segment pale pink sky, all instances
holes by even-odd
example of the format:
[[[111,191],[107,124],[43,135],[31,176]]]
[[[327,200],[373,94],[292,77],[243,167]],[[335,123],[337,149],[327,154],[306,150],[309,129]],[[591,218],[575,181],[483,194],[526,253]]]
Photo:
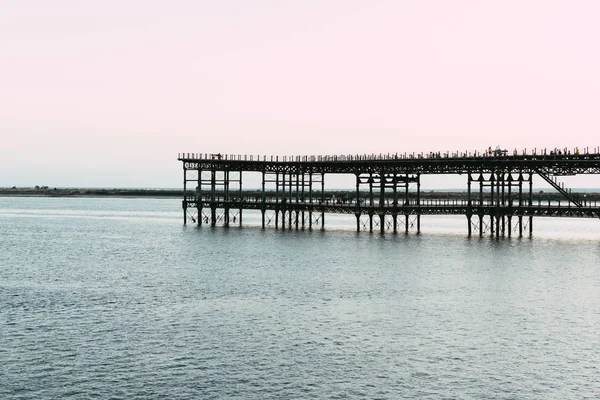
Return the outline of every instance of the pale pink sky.
[[[178,152],[207,152],[267,154],[331,154],[460,150],[479,150],[498,144],[506,148],[600,146],[600,23],[600,1],[460,1],[358,1],[258,0],[250,1],[52,0],[0,0],[0,186],[181,187],[181,165],[176,159]],[[600,186],[599,177],[575,179],[573,186]],[[463,176],[455,182],[450,187],[466,187]],[[441,177],[436,186],[447,185]]]

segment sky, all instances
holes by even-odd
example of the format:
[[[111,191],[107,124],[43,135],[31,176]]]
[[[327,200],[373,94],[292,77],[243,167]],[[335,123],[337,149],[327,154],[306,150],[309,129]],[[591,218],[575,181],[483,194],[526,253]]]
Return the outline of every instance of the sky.
[[[481,150],[498,145],[508,149],[599,147],[600,143],[600,53],[598,49],[600,2],[592,0],[415,1],[295,0],[163,0],[0,0],[0,187],[45,185],[51,187],[182,187],[183,174],[178,152],[272,155],[356,154]],[[432,188],[466,187],[466,177],[428,176],[426,182]],[[600,187],[599,176],[577,176],[565,182],[572,187]]]

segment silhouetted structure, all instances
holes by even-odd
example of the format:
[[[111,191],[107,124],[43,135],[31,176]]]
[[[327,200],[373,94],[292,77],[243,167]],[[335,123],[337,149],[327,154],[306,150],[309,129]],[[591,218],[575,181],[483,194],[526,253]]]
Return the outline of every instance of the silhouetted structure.
[[[600,174],[600,153],[595,149],[592,153],[575,151],[568,155],[552,151],[511,153],[506,152],[441,153],[317,156],[293,156],[289,157],[187,153],[179,154],[178,159],[183,164],[184,180],[184,225],[189,218],[199,224],[208,223],[213,226],[220,222],[227,227],[233,221],[242,225],[242,210],[261,210],[263,227],[272,226],[276,228],[324,228],[326,213],[355,214],[357,231],[365,230],[396,231],[402,222],[407,233],[411,228],[420,233],[421,215],[460,214],[467,216],[469,237],[474,231],[499,236],[510,235],[513,229],[522,237],[524,229],[533,234],[533,216],[600,217],[600,209],[596,203],[582,201],[556,179],[563,175]],[[421,195],[421,176],[427,174],[466,174],[467,185],[466,200],[422,200]],[[350,174],[356,176],[356,193],[344,198],[328,197],[325,187],[325,177],[332,174]],[[539,175],[563,196],[563,201],[533,202],[533,175]],[[262,174],[262,187],[258,196],[243,197],[243,175],[250,172]]]

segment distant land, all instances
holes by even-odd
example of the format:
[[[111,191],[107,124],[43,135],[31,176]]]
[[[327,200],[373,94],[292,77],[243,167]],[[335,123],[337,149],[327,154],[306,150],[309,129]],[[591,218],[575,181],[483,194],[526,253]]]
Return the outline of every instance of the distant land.
[[[22,187],[0,188],[0,196],[47,197],[144,197],[169,198],[183,198],[183,189],[131,188],[51,188],[44,186],[36,187]],[[458,189],[422,190],[419,197],[423,198],[452,199],[467,199],[467,191]],[[551,189],[534,189],[533,198],[546,200],[563,199],[561,194]],[[580,198],[585,198],[589,200],[600,200],[600,189],[573,189],[573,194]],[[334,195],[339,198],[354,198],[356,191],[348,189],[328,189],[324,191],[329,195]],[[255,197],[260,196],[260,189],[247,189],[242,192],[242,197]],[[478,188],[474,188],[471,195],[473,200],[479,196]],[[239,197],[239,191],[230,191],[231,197]],[[265,192],[271,197],[276,193],[272,189]],[[368,191],[361,190],[361,196],[368,197]],[[523,192],[523,198],[526,199],[528,195],[524,187]],[[515,199],[519,196],[516,191],[511,194]],[[410,197],[414,197],[417,193],[410,191]],[[397,197],[402,198],[404,194],[399,192]],[[387,192],[385,197],[391,197],[391,193]],[[485,190],[484,196],[489,195],[489,191]],[[318,191],[314,191],[312,196],[317,196]]]
[[[183,190],[179,189],[161,189],[129,188],[50,188],[46,186],[38,186],[22,188],[17,187],[7,188],[0,188],[0,196],[33,196],[56,197],[93,197],[106,196],[129,197],[172,197],[183,198]]]

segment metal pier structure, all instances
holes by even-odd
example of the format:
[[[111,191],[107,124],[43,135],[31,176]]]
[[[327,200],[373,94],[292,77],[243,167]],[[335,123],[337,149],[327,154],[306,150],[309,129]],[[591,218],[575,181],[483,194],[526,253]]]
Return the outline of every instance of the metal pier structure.
[[[533,216],[577,217],[600,218],[600,206],[595,202],[583,201],[560,182],[560,177],[583,174],[600,174],[600,148],[590,152],[586,149],[581,153],[576,149],[572,154],[559,151],[526,152],[507,154],[506,150],[477,153],[441,153],[316,156],[275,156],[180,153],[177,159],[182,162],[184,198],[182,202],[184,222],[228,226],[232,223],[242,225],[244,210],[260,210],[262,228],[271,227],[278,229],[302,229],[325,228],[326,214],[354,214],[357,231],[421,231],[421,215],[466,215],[468,234],[504,236],[533,234]],[[428,174],[457,174],[466,176],[466,200],[422,199],[421,177]],[[326,177],[336,174],[354,175],[356,189],[349,189],[343,198],[333,198],[325,188]],[[538,176],[551,185],[562,197],[558,200],[534,200],[533,176]],[[243,186],[243,178],[248,174],[260,174],[260,188],[247,190]]]

